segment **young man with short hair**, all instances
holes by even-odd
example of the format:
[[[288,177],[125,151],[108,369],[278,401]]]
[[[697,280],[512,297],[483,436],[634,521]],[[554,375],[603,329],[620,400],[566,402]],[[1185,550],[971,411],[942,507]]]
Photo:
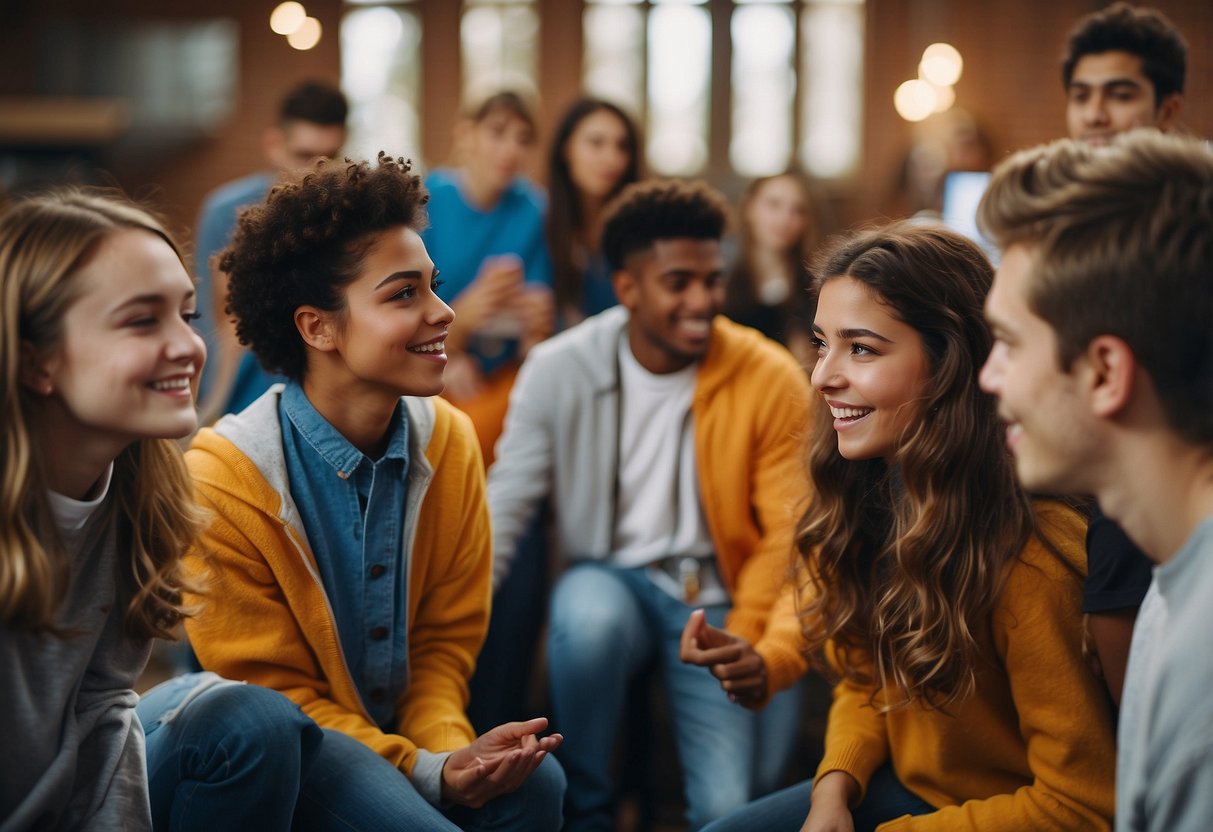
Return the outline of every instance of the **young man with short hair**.
[[[207,195],[201,209],[196,233],[195,268],[203,331],[211,358],[204,373],[202,411],[203,420],[242,409],[279,378],[268,373],[238,343],[226,313],[227,280],[221,271],[211,272],[211,258],[230,243],[241,209],[263,201],[273,184],[283,176],[305,168],[318,158],[336,158],[346,140],[347,100],[339,89],[321,81],[306,81],[291,89],[280,103],[277,121],[265,130],[262,141],[264,155],[271,168],[222,185]]]
[[[1187,47],[1183,37],[1170,21],[1157,10],[1119,2],[1081,18],[1069,34],[1062,69],[1063,81],[1067,94],[1066,120],[1070,137],[1101,145],[1123,131],[1150,125],[1166,133],[1175,125],[1182,109]],[[1103,512],[1095,511],[1088,530],[1089,571],[1085,582],[1083,607],[1089,639],[1090,659],[1099,670],[1115,703],[1119,706],[1128,652],[1137,611],[1150,583],[1152,563]]]
[[[998,167],[980,210],[981,225],[1005,252],[985,308],[997,340],[981,375],[982,388],[998,397],[1019,476],[1029,490],[1094,495],[1107,514],[1158,564],[1135,629],[1120,717],[1116,823],[1119,830],[1207,830],[1213,828],[1213,714],[1208,692],[1213,683],[1213,603],[1213,297],[1213,155],[1202,143],[1139,130],[1101,148],[1068,141],[1019,153]]]
[[[1188,44],[1173,24],[1157,10],[1118,2],[1078,21],[1069,36],[1062,66],[1062,81],[1067,94],[1066,120],[1070,137],[1097,144],[1106,143],[1112,136],[1135,127],[1152,126],[1166,132],[1176,125],[1182,108]]]
[[[764,712],[757,714],[730,702],[709,670],[680,662],[679,639],[692,611],[703,606],[709,621],[747,637],[764,656],[767,614],[790,568],[796,506],[809,493],[800,445],[809,399],[806,375],[787,351],[758,333],[720,317],[726,269],[720,243],[728,208],[722,196],[701,183],[654,181],[629,186],[608,211],[601,240],[621,304],[535,347],[521,368],[489,481],[497,586],[508,574],[521,536],[545,498],[553,505],[555,548],[568,564],[552,592],[547,654],[554,724],[566,737],[560,756],[569,777],[567,830],[613,829],[609,765],[629,683],[653,660],[664,684],[683,773],[690,825],[696,828],[776,786],[795,730],[796,692],[778,696]]]

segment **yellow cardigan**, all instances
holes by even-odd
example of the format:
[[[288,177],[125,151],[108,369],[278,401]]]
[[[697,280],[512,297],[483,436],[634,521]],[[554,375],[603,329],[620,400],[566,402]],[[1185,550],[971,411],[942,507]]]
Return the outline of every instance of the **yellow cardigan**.
[[[228,678],[241,679],[278,690],[296,702],[321,727],[335,729],[362,741],[411,777],[419,748],[439,753],[466,746],[476,737],[465,714],[469,679],[487,627],[491,594],[491,540],[479,446],[468,418],[441,399],[405,399],[410,419],[410,493],[423,494],[408,562],[409,594],[407,610],[409,685],[396,704],[396,733],[382,732],[363,707],[345,662],[330,608],[293,502],[288,497],[276,398],[272,392],[247,410],[199,433],[186,456],[200,502],[213,516],[190,563],[205,574],[208,585],[201,614],[187,622],[188,635],[203,665]]]
[[[838,769],[849,773],[865,790],[873,772],[888,762],[904,786],[939,810],[927,815],[895,819],[879,826],[880,832],[977,831],[1109,830],[1114,809],[1115,744],[1113,718],[1104,685],[1090,670],[1082,652],[1082,583],[1086,572],[1085,523],[1077,514],[1054,503],[1037,507],[1038,523],[1063,557],[1059,557],[1034,537],[1010,567],[1002,594],[978,640],[987,647],[985,663],[978,669],[976,693],[945,713],[915,704],[882,714],[877,711],[884,694],[845,682],[836,686],[826,734],[825,752],[816,777]],[[785,632],[798,626],[789,594],[781,600],[774,629]],[[789,660],[778,665],[783,672],[771,687],[786,685],[796,662]]]

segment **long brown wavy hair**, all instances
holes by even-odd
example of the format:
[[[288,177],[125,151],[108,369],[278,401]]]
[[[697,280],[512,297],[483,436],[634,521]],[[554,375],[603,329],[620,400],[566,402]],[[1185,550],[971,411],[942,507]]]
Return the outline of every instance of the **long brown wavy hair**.
[[[68,588],[70,556],[61,545],[47,497],[47,481],[38,452],[37,401],[19,378],[23,341],[42,351],[61,343],[64,315],[82,292],[78,273],[104,239],[123,229],[141,229],[164,239],[181,258],[181,252],[161,224],[143,210],[115,196],[70,189],[16,203],[0,219],[0,456],[0,625],[23,631],[56,631],[53,618]],[[193,487],[178,444],[169,439],[146,439],[131,444],[115,459],[110,488],[113,498],[108,510],[117,526],[118,545],[131,556],[119,574],[126,632],[134,638],[167,637],[188,610],[183,604],[183,591],[198,591],[187,578],[180,561],[200,529],[201,514],[193,499]]]
[[[931,368],[918,409],[921,417],[907,427],[893,458],[850,461],[840,455],[828,408],[818,408],[808,462],[816,494],[800,521],[797,538],[808,598],[800,612],[812,663],[826,673],[883,689],[886,709],[918,701],[943,710],[972,693],[981,652],[978,636],[999,595],[1006,568],[1027,542],[1034,525],[1029,499],[1017,483],[993,399],[980,392],[977,376],[992,343],[981,309],[992,280],[992,268],[976,244],[943,228],[902,223],[855,234],[823,254],[814,272],[814,297],[830,279],[847,276],[871,288],[894,315],[920,333]]]

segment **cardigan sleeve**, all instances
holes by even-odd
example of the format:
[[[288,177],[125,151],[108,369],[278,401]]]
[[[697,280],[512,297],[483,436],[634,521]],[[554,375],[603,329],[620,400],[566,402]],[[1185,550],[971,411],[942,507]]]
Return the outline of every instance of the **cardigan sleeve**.
[[[1082,575],[1034,539],[1014,566],[992,619],[995,645],[1008,677],[1034,782],[1014,792],[943,808],[929,815],[902,818],[879,827],[884,832],[907,830],[980,830],[984,832],[1011,832],[1015,830],[1108,830],[1115,806],[1113,788],[1115,751],[1110,711],[1102,685],[1083,660],[1080,605]],[[1082,551],[1066,554],[1077,562]],[[1082,541],[1080,529],[1069,538]]]
[[[815,776],[815,780],[832,771],[843,771],[851,775],[859,785],[861,795],[865,794],[871,777],[890,758],[885,716],[880,712],[881,700],[879,696],[873,697],[874,688],[845,680],[835,686],[825,738],[824,754]]]
[[[766,405],[752,429],[755,437],[751,469],[750,501],[761,535],[751,555],[739,567],[732,590],[733,606],[726,619],[727,629],[757,644],[761,643],[773,604],[777,601],[791,570],[797,508],[805,505],[810,489],[803,453],[805,420],[811,403],[806,374],[786,355],[760,383],[781,394],[765,396]]]

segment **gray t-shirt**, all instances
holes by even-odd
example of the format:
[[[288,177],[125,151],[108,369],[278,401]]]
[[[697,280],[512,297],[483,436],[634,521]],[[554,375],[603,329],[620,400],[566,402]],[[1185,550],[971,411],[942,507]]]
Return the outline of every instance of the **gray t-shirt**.
[[[1134,630],[1119,721],[1118,744],[1116,829],[1120,832],[1151,830],[1174,832],[1209,832],[1213,825],[1213,649],[1213,518],[1207,518],[1169,562],[1154,569],[1154,580],[1142,604]]]
[[[84,503],[53,494],[50,501],[63,539],[72,555],[70,587],[55,617],[56,626],[69,635],[31,634],[0,627],[0,832],[32,829],[151,830],[143,733],[134,711],[138,698],[132,688],[149,655],[150,640],[128,638],[123,631],[123,610],[117,600],[118,561],[107,473],[99,497]]]

